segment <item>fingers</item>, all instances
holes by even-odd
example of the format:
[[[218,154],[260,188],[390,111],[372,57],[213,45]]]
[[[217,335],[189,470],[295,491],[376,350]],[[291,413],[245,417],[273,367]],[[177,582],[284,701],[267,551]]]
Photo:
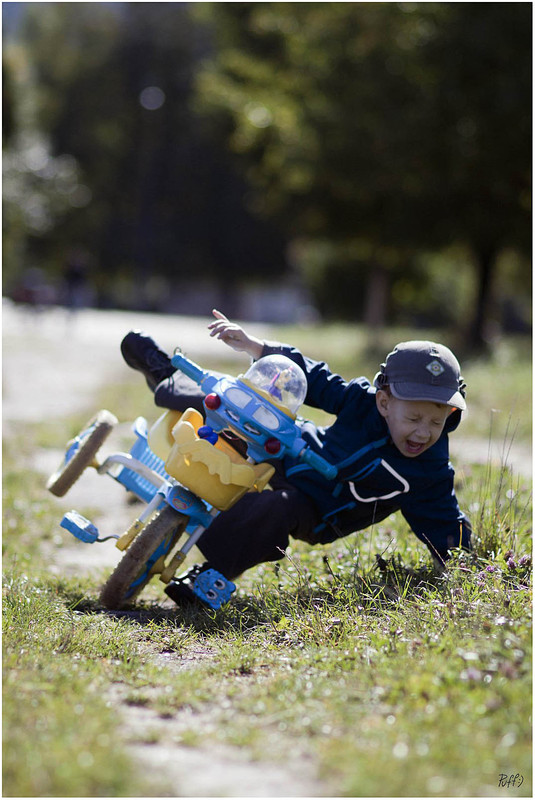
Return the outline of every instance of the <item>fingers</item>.
[[[221,340],[225,343],[232,345],[239,343],[242,343],[246,340],[241,329],[229,329],[215,330],[210,333],[210,337],[215,337]]]
[[[207,326],[211,337],[215,337],[219,339],[234,350],[248,353],[252,358],[257,359],[261,357],[264,345],[263,341],[249,335],[240,325],[233,323],[221,312],[213,308],[212,313],[216,319]]]
[[[226,332],[230,332],[234,330],[239,330],[239,326],[236,325],[225,320],[220,320],[212,323],[207,327],[210,332],[210,336],[215,336]]]
[[[225,327],[225,325],[229,325],[231,324],[227,317],[221,312],[216,309],[213,309],[212,312],[216,320],[211,322],[208,326],[208,330],[211,331],[210,335],[213,336],[220,332],[221,329]]]
[[[228,321],[228,318],[221,312],[214,308],[211,313],[217,318],[223,320]]]
[[[210,336],[215,337],[229,344],[237,342],[243,342],[245,338],[244,332],[240,326],[239,326],[223,320],[213,323],[209,326]]]
[[[242,331],[241,327],[233,323],[223,314],[216,309],[213,309],[213,314],[217,319],[208,325],[208,329],[211,337],[216,336],[221,339],[230,339],[239,338],[234,334],[240,334]]]
[[[247,351],[251,343],[251,339],[245,332],[241,326],[231,322],[227,317],[216,309],[212,309],[216,320],[209,323],[208,328],[211,337],[216,337],[232,348],[239,351]]]

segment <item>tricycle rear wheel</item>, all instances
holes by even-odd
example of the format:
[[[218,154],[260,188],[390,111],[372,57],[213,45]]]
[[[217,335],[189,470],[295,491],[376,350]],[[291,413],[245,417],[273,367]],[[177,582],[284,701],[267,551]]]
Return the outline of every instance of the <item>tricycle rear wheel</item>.
[[[64,461],[56,472],[49,478],[46,487],[51,493],[58,497],[63,497],[79,478],[87,467],[93,464],[98,451],[118,421],[116,417],[107,410],[100,410],[84,427],[81,432],[72,442],[68,450]],[[69,458],[70,448],[74,449],[72,454]]]
[[[132,602],[153,577],[152,569],[159,559],[169,553],[176,543],[187,523],[187,519],[167,504],[152,518],[130,546],[101,591],[100,600],[103,606],[108,609],[120,609]]]

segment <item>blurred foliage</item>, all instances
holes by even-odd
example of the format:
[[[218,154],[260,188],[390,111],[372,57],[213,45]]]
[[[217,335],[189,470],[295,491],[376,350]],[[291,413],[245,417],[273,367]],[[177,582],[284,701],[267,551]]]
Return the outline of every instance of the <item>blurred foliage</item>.
[[[38,131],[50,144],[52,154],[68,154],[78,166],[85,190],[79,200],[70,193],[70,214],[57,218],[53,235],[27,228],[27,261],[39,261],[59,276],[70,249],[82,249],[91,254],[101,302],[121,305],[121,296],[111,296],[112,285],[135,279],[139,285],[155,274],[176,279],[202,274],[230,283],[248,274],[269,271],[275,276],[284,268],[282,238],[268,223],[254,219],[240,201],[247,187],[230,167],[222,147],[202,136],[197,117],[189,110],[193,69],[205,45],[202,30],[190,20],[188,8],[182,4],[28,3],[17,47],[6,52],[19,83],[19,95],[32,110],[22,120],[18,103],[14,104],[19,133],[9,141],[8,151],[16,147],[25,130]],[[18,276],[21,264],[15,258],[6,264],[6,276]],[[28,205],[23,192],[13,206]],[[17,66],[15,53],[25,63]]]
[[[306,239],[295,255],[315,283],[325,312],[340,311],[344,298],[365,297],[366,288],[374,289],[380,307],[371,322],[385,320],[387,297],[400,298],[391,288],[402,281],[413,296],[424,288],[430,317],[439,309],[421,265],[427,253],[456,245],[465,247],[464,268],[472,261],[477,271],[471,333],[475,341],[482,336],[497,256],[507,247],[525,256],[522,290],[529,283],[530,217],[531,87],[531,8],[528,4],[420,3],[250,3],[198,4],[198,14],[209,15],[218,39],[215,56],[199,74],[200,99],[227,132],[229,146],[243,157],[248,178],[257,187],[261,211],[276,216],[293,237]]]
[[[531,4],[524,3],[141,3],[25,3],[23,24],[4,50],[4,157],[9,181],[4,197],[5,277],[18,275],[22,259],[60,274],[68,249],[81,247],[91,254],[100,303],[121,303],[110,287],[156,275],[175,280],[203,275],[217,279],[226,293],[222,304],[232,314],[233,287],[246,277],[297,276],[311,288],[316,305],[326,318],[364,319],[371,327],[389,321],[463,326],[476,345],[492,331],[492,319],[518,329],[530,327]],[[48,224],[40,230],[28,216],[29,207],[46,207]],[[38,140],[43,154],[39,168],[28,167],[25,153]],[[69,167],[68,182],[56,173]]]

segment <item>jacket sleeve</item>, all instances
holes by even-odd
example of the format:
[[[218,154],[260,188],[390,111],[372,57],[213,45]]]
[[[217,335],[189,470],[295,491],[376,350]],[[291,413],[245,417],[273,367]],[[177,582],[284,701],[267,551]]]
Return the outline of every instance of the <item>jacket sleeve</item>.
[[[413,531],[420,540],[426,544],[434,558],[443,563],[449,558],[449,551],[454,548],[471,549],[471,524],[466,515],[460,510],[453,486],[454,470],[448,466],[448,474],[437,482],[416,493],[412,492],[406,503],[402,505],[401,510],[403,515]]]
[[[341,376],[331,372],[326,362],[317,362],[305,356],[296,348],[290,345],[271,342],[265,342],[262,356],[281,354],[291,359],[304,371],[307,381],[307,393],[304,403],[312,407],[319,408],[331,414],[339,414],[348,399],[348,395],[352,395],[355,381],[347,382]],[[361,392],[363,387],[359,387]]]

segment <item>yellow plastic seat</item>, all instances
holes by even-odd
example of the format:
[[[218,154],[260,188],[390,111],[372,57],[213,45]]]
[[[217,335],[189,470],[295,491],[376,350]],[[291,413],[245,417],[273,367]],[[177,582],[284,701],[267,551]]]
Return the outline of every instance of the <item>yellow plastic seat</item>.
[[[197,433],[200,426],[204,424],[203,416],[197,411],[191,408],[185,411],[172,429],[172,435],[174,442],[165,464],[166,471],[179,482],[219,510],[225,510],[229,508],[249,490],[261,491],[266,487],[274,471],[272,466],[264,463],[258,464],[249,463],[220,436],[214,446],[206,440],[198,437]]]

